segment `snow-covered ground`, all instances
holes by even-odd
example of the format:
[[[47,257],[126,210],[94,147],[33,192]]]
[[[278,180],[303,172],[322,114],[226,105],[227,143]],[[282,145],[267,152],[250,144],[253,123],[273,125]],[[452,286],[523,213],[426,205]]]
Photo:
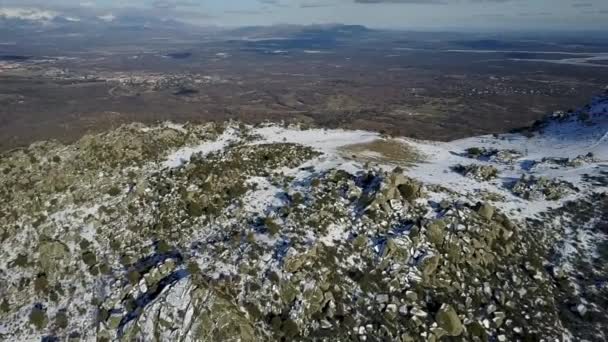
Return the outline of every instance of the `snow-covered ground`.
[[[424,156],[424,160],[406,170],[406,174],[427,184],[438,184],[470,198],[482,191],[498,194],[506,200],[493,203],[510,215],[530,217],[579,196],[576,192],[566,196],[559,201],[537,200],[526,200],[512,194],[509,186],[524,175],[540,176],[567,181],[583,192],[606,190],[595,188],[582,180],[584,174],[592,175],[608,168],[608,101],[598,101],[588,111],[591,120],[583,122],[575,115],[564,120],[552,120],[532,136],[514,133],[473,137],[444,143],[400,138],[401,142],[417,150]],[[311,147],[323,154],[293,170],[281,170],[287,174],[303,180],[312,173],[320,173],[332,169],[339,169],[355,173],[363,168],[362,164],[342,157],[340,149],[350,145],[370,143],[382,138],[377,132],[317,129],[303,130],[270,125],[253,129],[252,134],[261,137],[251,144],[284,143],[293,143]],[[237,130],[229,127],[218,139],[196,146],[182,148],[170,154],[162,165],[166,167],[175,168],[188,161],[193,154],[200,153],[204,155],[222,149],[239,138]],[[521,155],[510,163],[491,161],[481,161],[469,158],[463,153],[470,148],[480,148],[516,151]],[[499,171],[497,179],[483,182],[457,174],[451,168],[459,164],[491,165]],[[575,158],[589,153],[593,154],[595,162],[583,164],[577,167],[552,167],[543,164],[530,167],[546,158]],[[273,187],[263,183],[262,189],[251,197],[265,200],[270,205],[279,200],[273,196],[280,190],[271,191]],[[253,210],[264,210],[251,201]],[[377,165],[386,169],[392,169],[395,165]],[[368,155],[376,151],[364,152],[360,153]]]
[[[585,174],[592,175],[608,168],[608,102],[604,101],[595,103],[588,111],[591,116],[590,122],[582,122],[575,116],[564,121],[553,120],[532,136],[514,133],[473,137],[444,143],[400,138],[401,142],[419,151],[425,159],[406,170],[406,174],[427,184],[441,185],[466,197],[474,197],[482,191],[498,194],[506,200],[493,203],[512,216],[532,216],[581,195],[574,192],[558,201],[538,200],[526,200],[512,194],[509,185],[525,175],[539,176],[567,181],[583,192],[606,190],[584,182],[582,178]],[[252,144],[281,143],[295,143],[314,148],[324,154],[293,170],[281,170],[287,174],[303,180],[312,173],[320,173],[332,169],[341,169],[355,174],[364,167],[360,163],[343,158],[339,149],[349,145],[370,143],[383,138],[376,132],[317,129],[303,130],[273,125],[254,129],[252,133],[261,136]],[[192,154],[202,152],[203,154],[219,150],[235,138],[235,130],[229,129],[219,139],[199,146],[183,148],[171,154],[163,166],[176,167],[189,159]],[[457,164],[468,164],[491,165],[499,171],[497,179],[484,182],[463,176],[450,169]],[[481,161],[469,158],[464,153],[468,148],[480,148],[517,151],[520,155],[510,163],[489,160]],[[543,158],[575,158],[589,153],[593,154],[595,162],[583,164],[577,167],[555,167],[542,164]],[[265,191],[254,194],[256,198],[267,197],[268,185]],[[392,169],[395,165],[377,165],[386,169]],[[529,167],[537,163],[536,167]]]
[[[583,191],[598,191],[582,181],[583,174],[594,174],[607,167],[608,157],[608,115],[605,111],[608,106],[606,102],[595,104],[589,112],[592,116],[591,122],[585,123],[574,118],[564,122],[553,121],[530,138],[518,133],[495,136],[481,136],[444,143],[418,142],[405,139],[405,141],[424,153],[428,159],[408,171],[409,175],[428,183],[440,184],[462,193],[467,193],[483,190],[488,190],[505,196],[507,200],[496,204],[509,212],[519,211],[518,216],[529,216],[557,205],[553,201],[528,201],[514,196],[504,185],[518,179],[524,174],[560,179],[571,183]],[[462,154],[466,149],[475,147],[482,147],[500,150],[514,150],[522,155],[511,164],[488,161],[474,161],[474,163],[492,165],[499,170],[499,178],[489,182],[480,182],[462,176],[451,171],[450,167],[460,163],[464,164],[473,162]],[[585,164],[578,167],[564,167],[527,170],[529,164],[539,162],[544,158],[574,158],[591,152],[598,162]],[[561,202],[578,196],[574,194],[570,198],[566,197]]]
[[[195,154],[199,154],[206,155],[206,154],[221,150],[225,147],[232,141],[236,140],[236,132],[233,128],[229,127],[217,140],[193,147],[185,147],[173,152],[168,156],[163,164],[164,167],[170,168],[174,168],[179,166],[190,160],[191,156]],[[176,127],[174,124],[170,127]]]

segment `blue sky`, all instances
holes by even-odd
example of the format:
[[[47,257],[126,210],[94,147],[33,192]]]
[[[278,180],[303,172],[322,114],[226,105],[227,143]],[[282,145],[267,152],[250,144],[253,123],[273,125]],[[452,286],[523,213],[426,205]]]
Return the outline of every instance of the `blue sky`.
[[[128,12],[135,12],[167,18],[182,20],[203,25],[237,26],[252,25],[341,23],[366,25],[371,27],[392,28],[499,30],[508,29],[608,29],[608,0],[120,0],[56,0],[43,2],[38,0],[0,0],[0,7],[31,7],[49,9],[60,11],[74,11],[118,14]]]

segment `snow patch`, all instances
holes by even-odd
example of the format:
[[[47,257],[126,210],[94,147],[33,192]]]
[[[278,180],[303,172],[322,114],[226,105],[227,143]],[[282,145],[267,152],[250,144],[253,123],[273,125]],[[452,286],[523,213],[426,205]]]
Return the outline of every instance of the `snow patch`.
[[[163,167],[168,168],[175,168],[187,163],[194,154],[202,154],[203,156],[213,152],[219,151],[225,148],[231,142],[237,138],[237,131],[233,128],[229,126],[219,138],[214,141],[207,142],[197,146],[180,148],[169,155],[162,164]]]
[[[261,215],[267,215],[271,212],[279,208],[285,204],[285,199],[280,196],[282,190],[269,182],[267,178],[261,177],[252,177],[247,182],[247,184],[257,184],[256,190],[251,191],[246,194],[243,199],[243,210],[250,213],[257,213]]]

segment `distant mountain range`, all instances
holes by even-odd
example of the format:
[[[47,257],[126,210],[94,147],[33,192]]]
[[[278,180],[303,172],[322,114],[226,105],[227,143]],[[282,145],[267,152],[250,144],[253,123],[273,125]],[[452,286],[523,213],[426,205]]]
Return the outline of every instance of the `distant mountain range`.
[[[0,8],[0,27],[15,31],[22,29],[42,29],[46,31],[70,28],[96,27],[147,28],[173,28],[186,28],[193,29],[196,27],[185,23],[177,20],[151,15],[127,12],[123,13],[96,13],[92,12],[64,13],[48,10],[32,8]],[[228,35],[236,37],[247,37],[256,38],[273,37],[277,35],[283,35],[303,37],[336,36],[348,37],[371,32],[370,28],[360,25],[327,24],[323,25],[284,25],[262,26],[250,26],[233,29],[222,30]],[[207,32],[211,27],[197,27],[200,31],[204,28]]]
[[[255,38],[260,39],[278,37],[317,38],[326,36],[339,37],[351,37],[356,35],[367,34],[375,31],[361,25],[327,24],[325,25],[285,25],[263,26],[251,26],[234,29],[226,31],[227,34],[237,37]]]

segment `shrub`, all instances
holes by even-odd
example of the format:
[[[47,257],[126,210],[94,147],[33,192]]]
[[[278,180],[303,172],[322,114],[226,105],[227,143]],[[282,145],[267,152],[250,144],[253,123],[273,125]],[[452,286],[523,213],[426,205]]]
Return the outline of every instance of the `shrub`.
[[[118,196],[122,192],[118,187],[114,186],[107,191],[107,194],[113,197]]]
[[[272,219],[268,217],[264,219],[264,224],[268,230],[268,232],[272,235],[274,235],[278,233],[280,229],[280,226]]]
[[[94,253],[90,251],[85,251],[87,252],[82,253],[82,259],[84,263],[88,266],[92,266],[97,262],[96,257]]]
[[[42,329],[46,326],[47,322],[47,316],[45,311],[42,307],[42,306],[38,304],[38,305],[34,306],[34,307],[30,313],[29,317],[30,323],[34,325],[37,329],[41,330]]]

